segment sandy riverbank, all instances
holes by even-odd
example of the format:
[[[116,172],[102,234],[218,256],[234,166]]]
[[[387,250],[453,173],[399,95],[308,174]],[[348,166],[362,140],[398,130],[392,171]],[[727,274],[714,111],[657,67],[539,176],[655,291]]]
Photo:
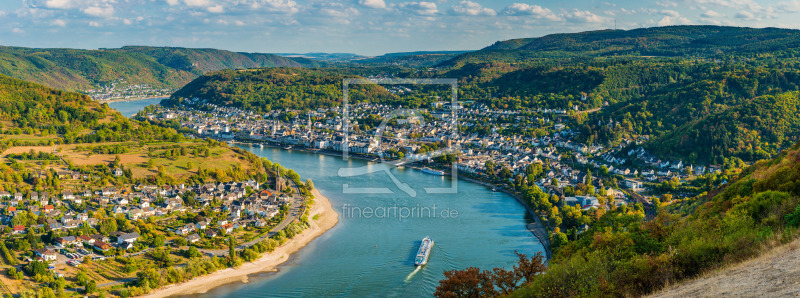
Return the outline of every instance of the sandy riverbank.
[[[333,208],[329,200],[315,189],[312,193],[316,199],[309,218],[319,215],[318,220],[311,220],[310,227],[283,245],[254,262],[244,264],[237,269],[230,268],[221,270],[209,275],[203,276],[187,282],[168,286],[154,291],[142,297],[167,297],[175,295],[182,295],[204,293],[216,287],[235,282],[248,282],[250,274],[271,271],[276,271],[275,267],[287,261],[290,255],[298,251],[319,236],[337,224],[339,216]]]

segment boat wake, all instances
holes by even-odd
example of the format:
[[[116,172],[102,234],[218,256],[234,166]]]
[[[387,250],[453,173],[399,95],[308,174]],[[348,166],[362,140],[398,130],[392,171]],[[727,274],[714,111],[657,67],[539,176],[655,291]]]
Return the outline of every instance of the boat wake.
[[[414,271],[409,274],[405,279],[404,281],[407,283],[409,282],[414,275],[422,269],[422,267],[421,266],[417,266]]]

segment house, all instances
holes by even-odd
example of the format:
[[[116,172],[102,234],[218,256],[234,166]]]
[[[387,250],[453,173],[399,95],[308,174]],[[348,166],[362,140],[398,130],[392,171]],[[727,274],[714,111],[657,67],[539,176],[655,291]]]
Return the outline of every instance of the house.
[[[128,233],[120,235],[117,239],[117,243],[121,246],[123,243],[132,244],[141,236],[138,233],[134,232],[132,233]]]
[[[122,177],[124,173],[122,169],[120,168],[116,168],[114,171],[114,176],[120,177],[121,175]]]
[[[234,228],[232,224],[225,224],[220,227],[220,231],[225,231],[227,233],[232,233]]]
[[[96,240],[96,239],[86,235],[83,235],[78,237],[78,239],[84,243],[86,245],[93,245]]]
[[[624,185],[629,188],[635,191],[638,190],[642,189],[643,185],[642,182],[630,179],[625,179],[624,181]]]
[[[215,237],[217,236],[217,232],[215,230],[211,229],[206,229],[204,233],[205,233],[205,236],[210,238]]]
[[[74,236],[67,236],[63,237],[55,237],[54,242],[57,246],[64,247],[71,245],[79,244],[81,242]]]
[[[17,225],[13,227],[13,234],[23,234],[25,230],[25,226],[19,225]]]
[[[111,245],[105,242],[101,241],[94,241],[93,246],[96,249],[102,251],[106,251],[112,248]]]
[[[55,261],[57,257],[57,256],[56,252],[50,250],[45,248],[41,248],[43,249],[39,249],[35,250],[36,255],[37,255],[46,261]]]
[[[192,243],[194,243],[200,240],[200,236],[198,234],[194,233],[186,237],[187,242]]]

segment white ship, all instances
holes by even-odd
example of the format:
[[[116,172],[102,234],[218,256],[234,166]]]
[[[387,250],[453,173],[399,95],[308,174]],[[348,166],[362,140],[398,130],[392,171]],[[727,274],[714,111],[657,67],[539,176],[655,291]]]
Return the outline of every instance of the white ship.
[[[422,241],[419,249],[415,259],[415,266],[422,266],[427,264],[428,260],[432,247],[434,243],[427,235]]]
[[[426,167],[422,169],[422,172],[428,174],[440,176],[444,176],[445,174],[445,172],[428,168],[429,167]]]

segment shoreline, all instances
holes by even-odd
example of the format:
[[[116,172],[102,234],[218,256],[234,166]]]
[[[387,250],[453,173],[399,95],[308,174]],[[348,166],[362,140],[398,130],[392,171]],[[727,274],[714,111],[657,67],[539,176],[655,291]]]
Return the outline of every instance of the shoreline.
[[[491,183],[468,177],[458,175],[457,178],[468,182],[479,184],[491,188],[496,188],[500,191],[509,195],[519,202],[532,217],[534,222],[526,225],[526,228],[537,238],[544,248],[545,256],[545,260],[549,263],[552,253],[547,229],[539,215],[517,194],[503,187],[501,188]],[[306,148],[300,147],[289,149],[314,154],[318,154],[330,156],[341,156],[341,153],[334,151],[319,149],[321,150],[313,150]],[[347,157],[371,162],[380,162],[380,157],[371,158],[366,156],[352,154]],[[282,147],[269,143],[255,143],[235,141],[237,143],[253,146],[258,144],[262,144],[267,147],[287,150]],[[403,165],[405,167],[421,170],[422,166],[416,166],[415,162]]]
[[[328,198],[324,196],[316,188],[311,192],[314,196],[314,203],[309,214],[310,219],[319,214],[318,220],[310,220],[309,227],[289,241],[254,262],[242,264],[239,268],[228,268],[178,284],[169,285],[155,290],[141,297],[155,298],[206,293],[210,290],[228,284],[239,282],[248,283],[250,274],[266,272],[277,272],[276,267],[287,261],[289,257],[332,228],[338,223],[339,215],[332,206]]]
[[[168,96],[150,96],[152,97],[131,98],[127,98],[129,99],[122,98],[106,100],[93,100],[101,104],[105,103],[106,104],[121,102],[135,101],[139,100],[156,99],[166,99],[170,97]]]

